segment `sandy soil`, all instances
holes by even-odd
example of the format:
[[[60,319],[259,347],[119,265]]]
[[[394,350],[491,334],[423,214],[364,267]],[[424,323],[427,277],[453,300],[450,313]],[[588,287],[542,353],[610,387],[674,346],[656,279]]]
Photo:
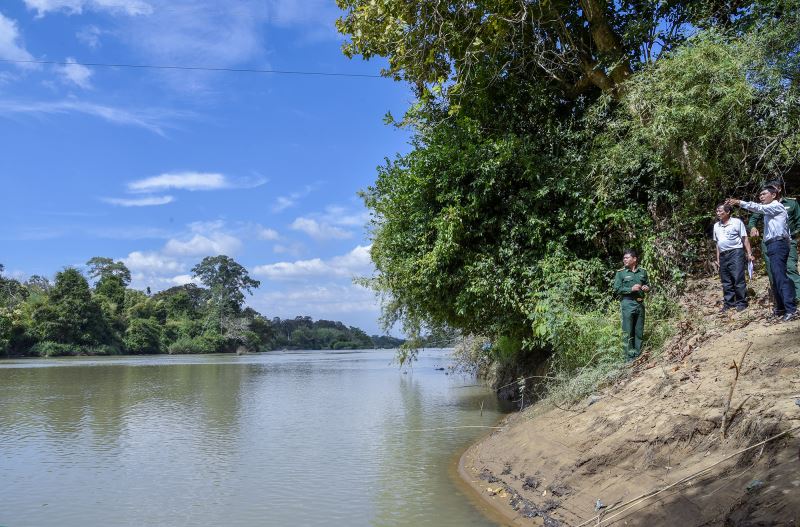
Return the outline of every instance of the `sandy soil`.
[[[482,498],[515,525],[677,525],[683,527],[711,525],[740,526],[800,526],[800,430],[725,460],[728,456],[786,430],[800,426],[800,321],[769,325],[762,317],[768,312],[765,280],[754,283],[761,303],[740,314],[718,315],[719,285],[714,279],[695,283],[682,302],[688,317],[661,358],[642,357],[623,380],[568,408],[548,408],[540,404],[507,418],[502,429],[488,436],[465,452],[460,461],[460,474]],[[628,500],[687,478],[691,479],[621,512]],[[732,394],[728,399],[736,372],[732,364],[738,362],[751,341]],[[723,412],[730,401],[726,430],[723,437]],[[714,468],[694,478],[695,473],[719,462]]]

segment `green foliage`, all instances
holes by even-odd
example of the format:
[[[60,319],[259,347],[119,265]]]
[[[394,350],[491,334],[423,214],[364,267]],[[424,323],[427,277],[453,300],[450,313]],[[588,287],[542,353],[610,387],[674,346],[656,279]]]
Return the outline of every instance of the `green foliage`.
[[[110,339],[110,332],[102,316],[99,305],[93,300],[87,280],[76,269],[69,268],[58,273],[47,303],[39,304],[32,314],[31,331],[40,341],[50,341],[70,345],[93,345],[107,343]]]
[[[161,338],[161,324],[157,321],[151,318],[143,319],[139,318],[131,321],[125,333],[124,344],[128,353],[135,354],[155,354],[160,352]]]
[[[213,257],[205,257],[199,264],[192,268],[192,276],[197,278],[208,288],[210,296],[209,301],[212,310],[216,312],[219,318],[239,313],[244,302],[244,292],[252,294],[252,289],[259,287],[260,282],[249,277],[247,270],[228,256],[221,255]]]
[[[79,347],[73,344],[66,344],[50,341],[43,341],[35,344],[31,349],[31,354],[36,356],[45,357],[70,356],[79,355]]]
[[[218,347],[220,343],[219,339],[203,335],[191,338],[185,337],[181,337],[169,345],[168,350],[168,354],[203,354],[216,353],[220,351]]]

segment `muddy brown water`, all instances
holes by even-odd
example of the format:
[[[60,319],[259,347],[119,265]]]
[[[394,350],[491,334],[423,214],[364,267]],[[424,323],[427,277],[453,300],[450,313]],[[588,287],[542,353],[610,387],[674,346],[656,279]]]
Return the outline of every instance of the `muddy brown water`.
[[[496,398],[472,379],[436,370],[450,363],[447,350],[425,350],[412,369],[402,370],[392,363],[394,351],[280,352],[239,357],[227,355],[0,360],[0,479],[3,497],[0,509],[0,525],[5,527],[46,526],[283,526],[287,525],[454,526],[496,526],[476,508],[463,487],[453,480],[453,455],[485,432],[502,414]]]

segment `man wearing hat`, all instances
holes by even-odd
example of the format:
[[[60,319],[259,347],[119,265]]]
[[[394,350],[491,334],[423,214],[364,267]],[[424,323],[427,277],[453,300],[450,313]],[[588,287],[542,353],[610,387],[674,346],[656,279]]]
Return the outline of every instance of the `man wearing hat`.
[[[788,217],[788,223],[791,239],[789,243],[790,247],[787,263],[787,276],[794,284],[795,288],[796,300],[800,302],[800,276],[798,269],[797,241],[800,236],[800,204],[794,199],[783,196],[781,181],[770,181],[766,185],[775,187],[779,194],[778,200],[785,207]],[[751,238],[760,236],[757,226],[762,219],[764,215],[760,213],[755,213],[751,215],[747,225]],[[765,263],[766,269],[771,285],[773,284],[773,279],[771,266],[767,254],[766,247],[762,238],[761,248]]]
[[[738,206],[746,210],[764,214],[764,242],[771,269],[773,280],[772,284],[775,307],[772,315],[788,322],[797,318],[797,309],[795,289],[794,283],[787,277],[787,263],[791,239],[788,224],[788,214],[784,205],[777,200],[779,193],[776,187],[768,185],[763,187],[759,195],[760,204],[732,198],[728,198],[725,203],[734,206]]]

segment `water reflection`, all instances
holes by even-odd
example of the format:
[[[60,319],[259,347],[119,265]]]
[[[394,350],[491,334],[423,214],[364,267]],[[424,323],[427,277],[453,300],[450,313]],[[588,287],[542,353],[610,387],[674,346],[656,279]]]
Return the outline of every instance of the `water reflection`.
[[[477,429],[424,430],[435,428],[493,424],[498,415],[495,399],[479,387],[462,388],[471,380],[446,376],[432,367],[445,361],[441,353],[426,353],[407,376],[390,364],[392,352],[300,352],[241,357],[226,356],[87,359],[0,362],[0,481],[4,482],[4,505],[0,511],[0,526],[185,525],[466,525],[489,525],[457,491],[446,470],[455,452],[482,432]]]

